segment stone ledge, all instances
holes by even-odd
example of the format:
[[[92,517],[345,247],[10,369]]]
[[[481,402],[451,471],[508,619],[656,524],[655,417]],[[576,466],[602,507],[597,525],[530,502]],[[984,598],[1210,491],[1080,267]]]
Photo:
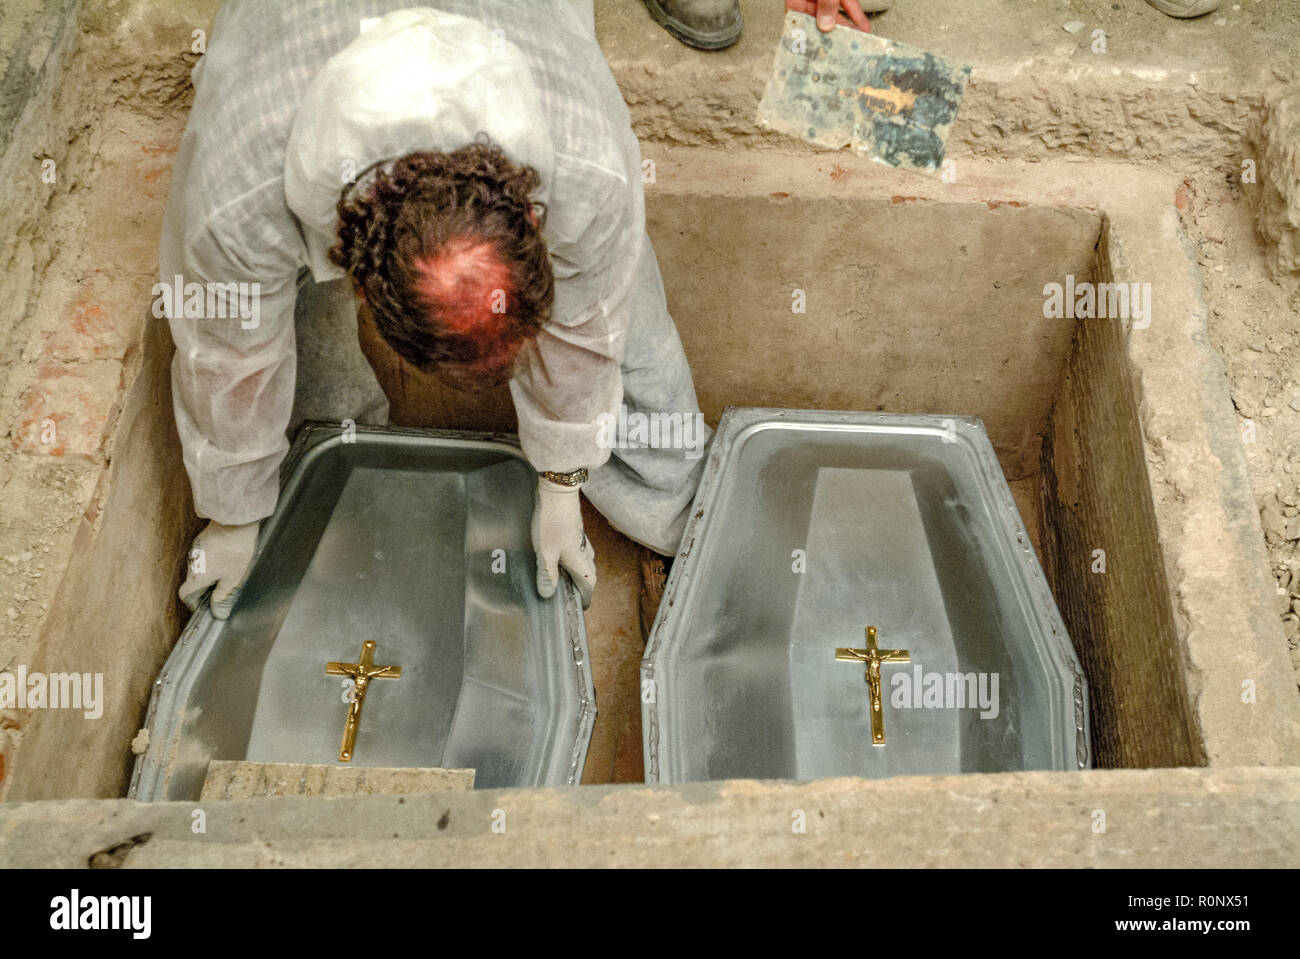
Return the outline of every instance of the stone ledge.
[[[224,802],[143,804],[127,800],[72,800],[0,805],[0,865],[8,867],[85,867],[92,855],[148,833],[120,864],[135,867],[199,866],[534,867],[646,866],[1041,867],[1284,867],[1300,865],[1300,768],[1231,768],[911,777],[882,780],[839,779],[805,783],[740,780],[655,788],[633,785],[341,798],[276,798]],[[193,833],[194,810],[202,808],[205,833]]]

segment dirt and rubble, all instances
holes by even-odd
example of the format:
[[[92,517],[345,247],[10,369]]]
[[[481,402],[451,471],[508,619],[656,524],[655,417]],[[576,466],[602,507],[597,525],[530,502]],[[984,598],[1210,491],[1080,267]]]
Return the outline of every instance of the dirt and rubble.
[[[1201,176],[1187,179],[1177,201],[1184,227],[1195,246],[1211,314],[1210,329],[1213,343],[1226,362],[1233,402],[1240,418],[1241,434],[1277,588],[1277,611],[1286,633],[1298,680],[1300,684],[1300,277],[1275,277],[1268,267],[1270,248],[1259,239],[1244,192],[1253,187],[1239,177]]]

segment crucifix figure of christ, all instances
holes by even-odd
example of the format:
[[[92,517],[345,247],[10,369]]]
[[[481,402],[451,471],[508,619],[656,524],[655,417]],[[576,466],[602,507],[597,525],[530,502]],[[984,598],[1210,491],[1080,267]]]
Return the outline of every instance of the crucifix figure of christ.
[[[399,679],[401,675],[401,666],[374,666],[375,641],[366,640],[359,661],[355,663],[327,662],[326,673],[330,675],[345,675],[354,678],[354,688],[347,716],[341,749],[339,755],[339,762],[351,762],[361,715],[370,679],[385,678]]]
[[[869,685],[872,744],[876,746],[884,746],[886,742],[883,719],[883,699],[881,679],[881,663],[905,663],[910,661],[910,650],[880,649],[877,643],[877,628],[869,625],[866,629],[867,649],[845,648],[836,648],[836,659],[840,661],[863,662],[867,667],[865,679]]]

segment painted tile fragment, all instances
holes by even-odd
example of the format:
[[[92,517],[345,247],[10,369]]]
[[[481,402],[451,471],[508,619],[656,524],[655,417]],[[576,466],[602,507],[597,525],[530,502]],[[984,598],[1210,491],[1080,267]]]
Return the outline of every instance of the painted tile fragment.
[[[849,147],[853,152],[892,166],[934,172],[941,166],[948,138],[971,72],[970,66],[954,64],[913,46],[841,26],[824,35],[811,16],[788,12],[772,73],[756,119],[760,126],[833,149]]]

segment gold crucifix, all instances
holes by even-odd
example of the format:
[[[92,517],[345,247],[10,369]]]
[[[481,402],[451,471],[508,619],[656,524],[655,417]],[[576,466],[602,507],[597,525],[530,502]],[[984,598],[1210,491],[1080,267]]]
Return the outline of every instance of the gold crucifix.
[[[874,746],[884,746],[886,742],[883,719],[883,698],[881,686],[881,663],[905,663],[910,661],[910,650],[879,649],[877,642],[877,628],[869,625],[866,629],[867,649],[836,648],[836,659],[840,661],[863,662],[867,664],[866,680],[869,686],[871,717],[872,742]]]
[[[353,678],[354,685],[338,762],[351,762],[369,680],[379,678],[401,678],[401,666],[374,666],[375,641],[364,641],[360,662],[355,663],[327,662],[326,673],[330,675],[345,675]]]

